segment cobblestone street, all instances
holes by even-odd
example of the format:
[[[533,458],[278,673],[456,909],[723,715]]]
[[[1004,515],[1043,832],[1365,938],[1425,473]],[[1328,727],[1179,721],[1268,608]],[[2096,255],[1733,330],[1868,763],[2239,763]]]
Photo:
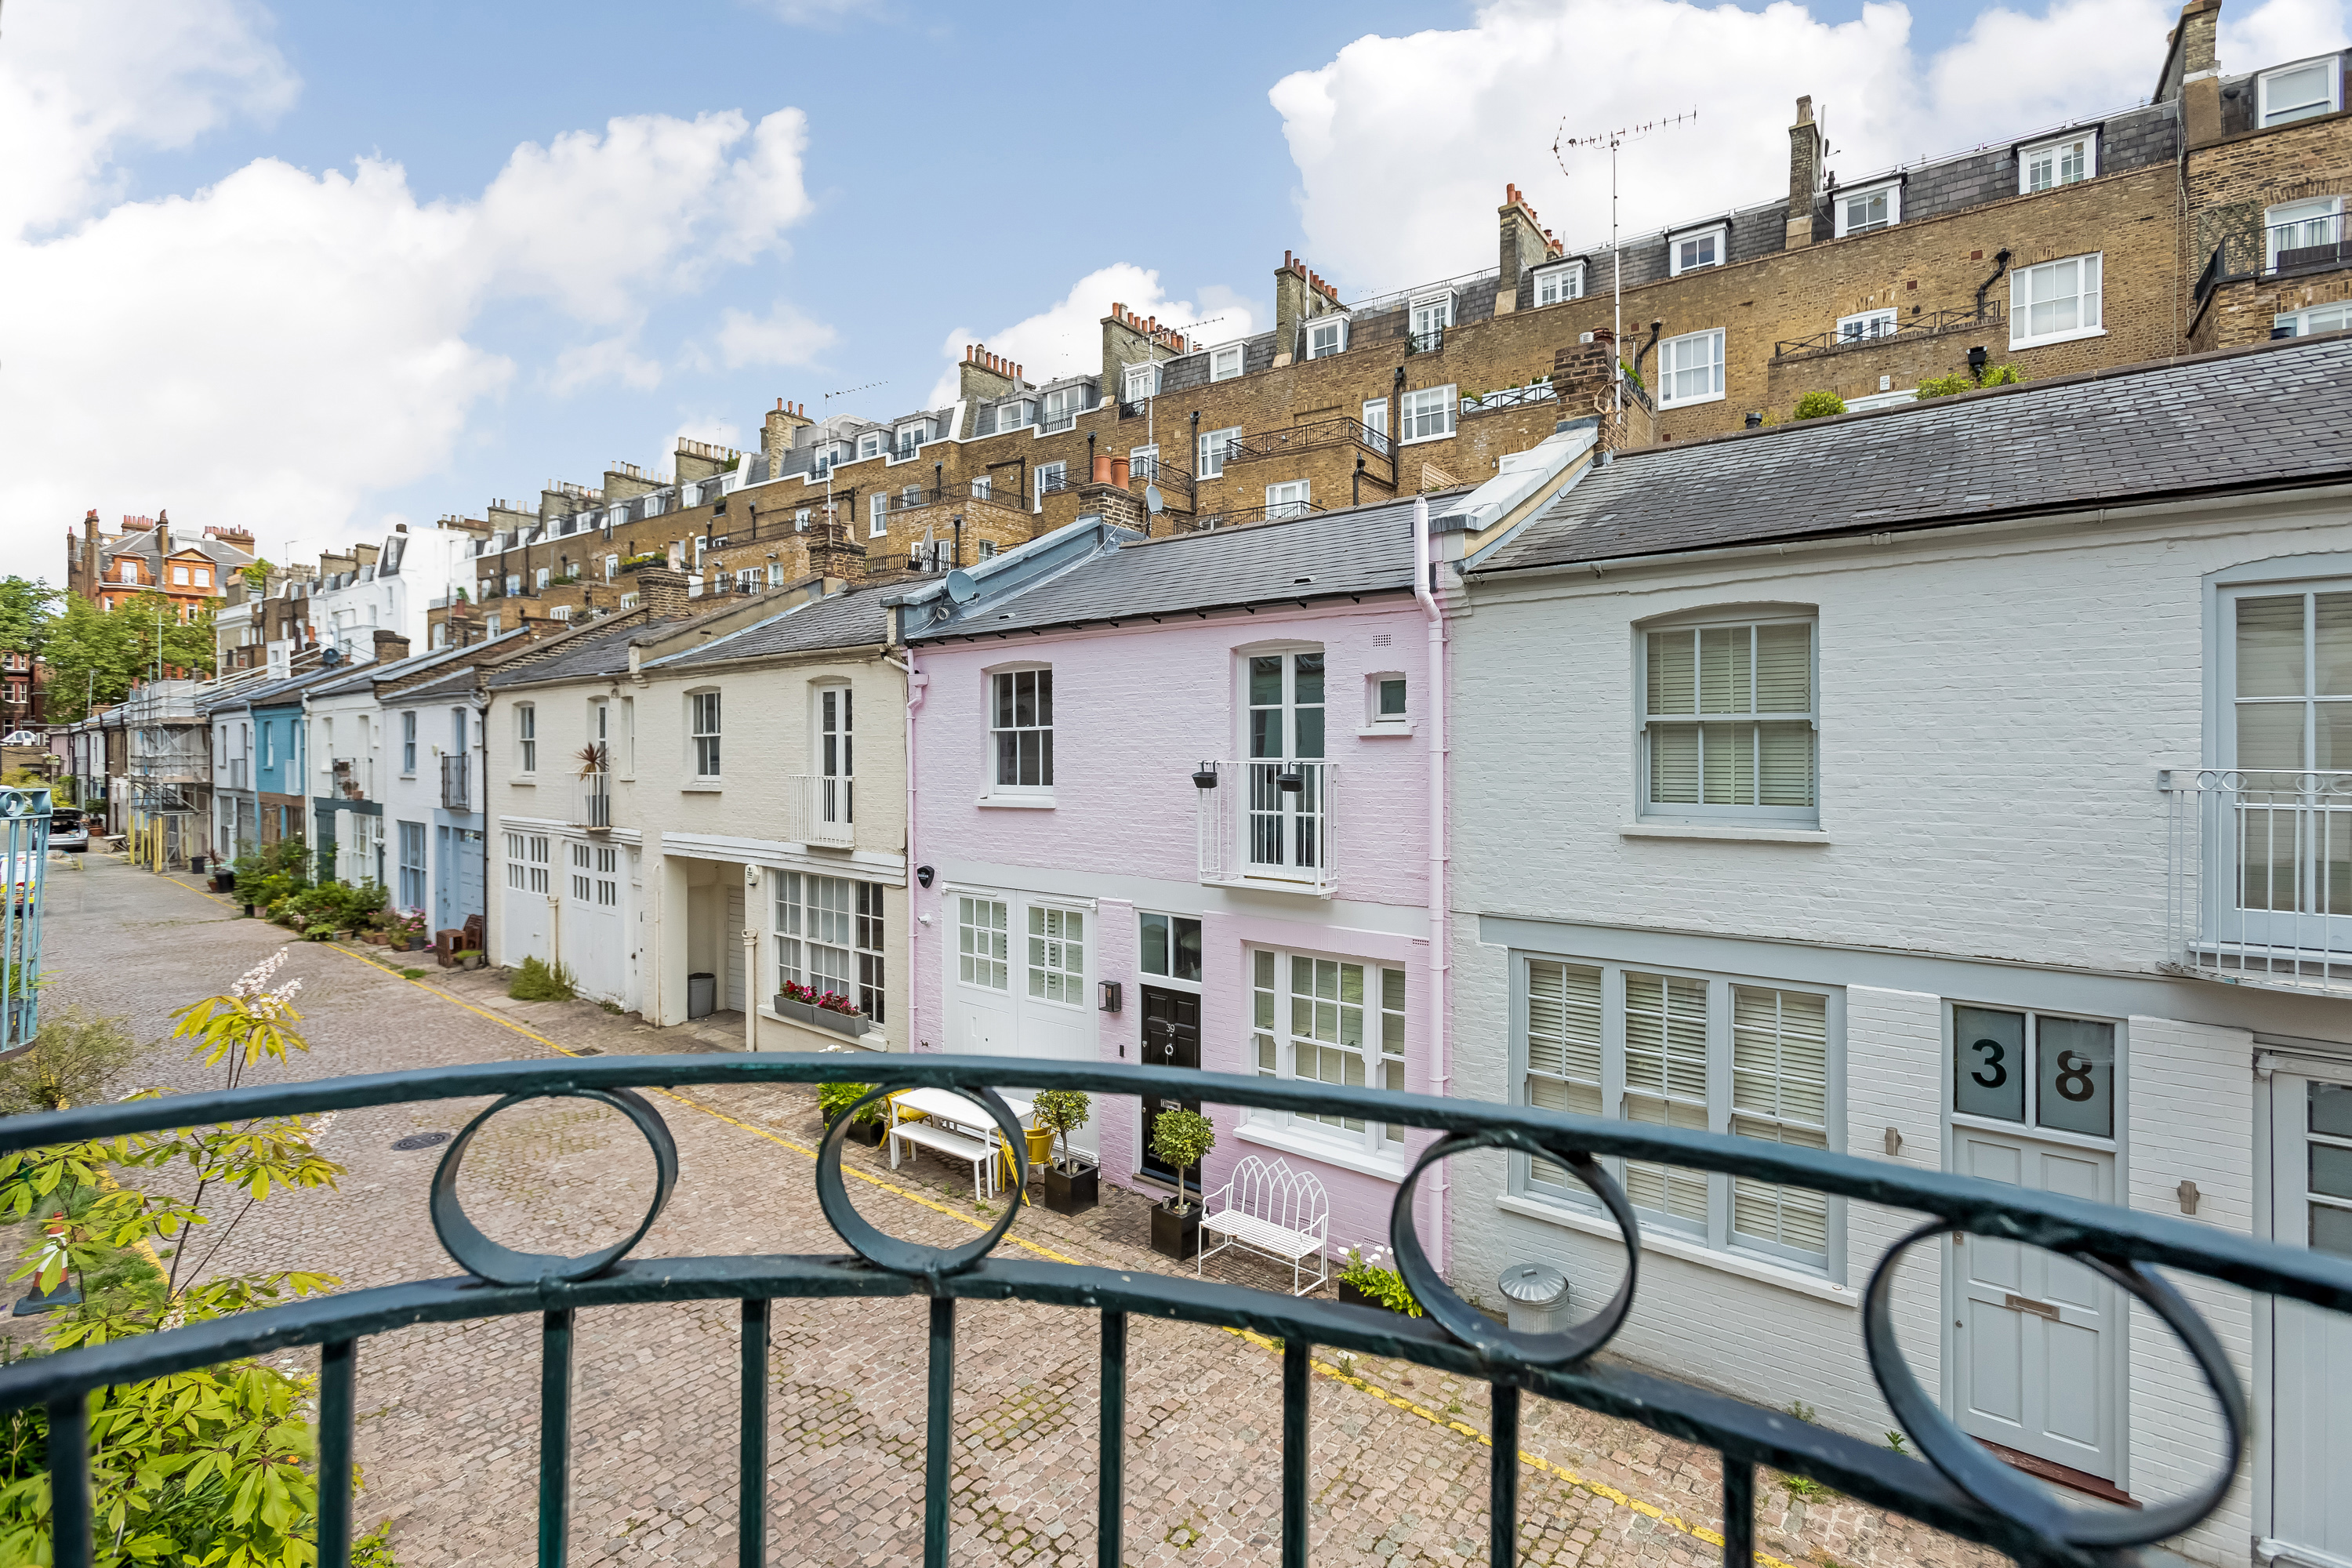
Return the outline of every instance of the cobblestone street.
[[[735,1557],[738,1308],[732,1301],[583,1312],[576,1352],[573,1561],[718,1563]],[[539,1324],[519,1318],[409,1330],[363,1342],[360,1353],[361,1521],[389,1521],[404,1568],[531,1562],[536,1515]],[[914,1300],[774,1303],[770,1478],[772,1562],[838,1564],[911,1562],[920,1557],[926,1377],[925,1304]],[[1019,1303],[959,1306],[953,1561],[961,1564],[1093,1563],[1097,1321],[1093,1314]],[[1203,1565],[1278,1560],[1279,1353],[1238,1333],[1137,1319],[1130,1321],[1127,1560]],[[1400,1363],[1321,1365],[1312,1384],[1316,1563],[1450,1563],[1486,1557],[1485,1389]],[[487,1059],[717,1050],[724,1030],[657,1030],[591,1005],[509,1002],[498,973],[432,970],[412,982],[375,951],[294,943],[283,974],[299,976],[310,1053],[247,1080],[440,1068]],[[236,914],[189,879],[154,877],[98,854],[50,879],[44,1008],[77,1004],[128,1017],[138,1038],[161,1041],[173,1009],[215,991],[280,946],[288,932]],[[1524,1417],[1521,1561],[1532,1563],[1705,1563],[1717,1559],[1717,1477],[1713,1456],[1570,1406],[1529,1400]],[[812,1176],[820,1121],[813,1091],[698,1088],[654,1098],[680,1150],[677,1190],[635,1256],[845,1250],[818,1214]],[[349,1167],[340,1189],[275,1195],[220,1248],[217,1269],[322,1268],[355,1288],[453,1273],[430,1228],[425,1197],[439,1149],[394,1150],[409,1133],[457,1131],[482,1102],[446,1101],[341,1113],[323,1135],[322,1152]],[[464,1197],[493,1238],[531,1249],[577,1251],[626,1233],[652,1175],[640,1139],[617,1115],[564,1100],[509,1112],[471,1151]],[[1786,1564],[1974,1564],[1986,1553],[1832,1495],[1802,1502],[1768,1476],[1759,1480],[1759,1546]],[[990,1222],[963,1173],[927,1159],[894,1173],[880,1152],[852,1146],[853,1195],[874,1223],[912,1240],[959,1243]],[[1170,1267],[1148,1249],[1148,1203],[1106,1185],[1101,1207],[1076,1219],[1025,1209],[1003,1249],[1145,1271]],[[212,1080],[168,1041],[151,1047],[134,1080],[193,1091]],[[1269,1284],[1245,1263],[1227,1277]]]

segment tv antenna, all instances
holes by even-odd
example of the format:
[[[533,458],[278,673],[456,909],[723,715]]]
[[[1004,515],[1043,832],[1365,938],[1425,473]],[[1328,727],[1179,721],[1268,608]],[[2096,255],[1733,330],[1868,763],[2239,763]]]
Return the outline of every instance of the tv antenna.
[[[829,406],[832,401],[887,384],[887,378],[850,388],[822,395],[821,404],[826,410],[824,423],[830,423]],[[826,486],[825,520],[828,527],[838,523],[833,495],[833,474],[835,464],[829,453],[825,468]]]
[[[1155,374],[1151,390],[1146,395],[1147,443],[1156,447],[1155,403],[1157,393],[1157,377]],[[1220,314],[1178,326],[1163,327],[1160,331],[1172,332],[1184,337],[1189,345],[1192,330],[1222,321],[1224,315]],[[1157,366],[1157,337],[1148,337],[1147,342],[1147,363]],[[1153,479],[1157,479],[1158,460],[1155,456]]]
[[[1609,152],[1611,165],[1611,250],[1612,264],[1612,355],[1617,361],[1611,378],[1618,410],[1622,408],[1622,251],[1619,243],[1619,153],[1626,143],[1645,139],[1649,134],[1696,121],[1698,113],[1696,110],[1595,134],[1577,137],[1567,136],[1564,118],[1552,150],[1564,175],[1574,177],[1566,155],[1570,150]]]

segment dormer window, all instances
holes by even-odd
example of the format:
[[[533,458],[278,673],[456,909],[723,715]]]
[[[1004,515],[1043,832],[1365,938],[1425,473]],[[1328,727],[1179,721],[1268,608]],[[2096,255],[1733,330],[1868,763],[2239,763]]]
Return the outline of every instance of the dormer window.
[[[1033,422],[1033,405],[1026,399],[1016,399],[999,405],[996,416],[996,431],[1000,433],[1028,427]]]
[[[1348,345],[1348,318],[1343,315],[1311,320],[1306,326],[1306,358],[1313,360],[1343,353]]]
[[[1727,226],[1719,225],[1669,237],[1670,276],[1679,276],[1686,272],[1721,265],[1726,258]]]
[[[878,432],[868,432],[859,437],[857,445],[857,456],[859,459],[870,458],[880,454],[884,437]]]
[[[1123,373],[1122,401],[1129,403],[1139,402],[1157,395],[1160,389],[1160,369],[1156,363],[1127,366]]]
[[[1891,226],[1900,220],[1901,184],[1897,182],[1867,188],[1839,192],[1834,204],[1836,237],[1864,234]]]
[[[1414,298],[1410,303],[1410,352],[1432,352],[1442,347],[1444,331],[1454,323],[1455,300],[1454,292],[1450,289]]]
[[[1234,344],[1211,351],[1210,378],[1213,383],[1239,377],[1244,373],[1244,344]]]
[[[2337,58],[2331,56],[2264,72],[2258,79],[2259,125],[2265,128],[2338,111],[2341,106],[2341,69]]]
[[[920,445],[929,437],[928,423],[919,421],[898,427],[897,434],[897,457],[902,459],[913,458]]]
[[[1047,433],[1070,428],[1082,404],[1084,387],[1068,386],[1048,392],[1044,400],[1043,427]]]
[[[1581,298],[1584,292],[1584,262],[1578,260],[1548,267],[1535,273],[1534,304],[1538,307],[1549,305]]]
[[[2020,194],[2033,194],[2087,180],[2096,175],[2097,140],[2095,132],[2087,132],[2020,149]]]

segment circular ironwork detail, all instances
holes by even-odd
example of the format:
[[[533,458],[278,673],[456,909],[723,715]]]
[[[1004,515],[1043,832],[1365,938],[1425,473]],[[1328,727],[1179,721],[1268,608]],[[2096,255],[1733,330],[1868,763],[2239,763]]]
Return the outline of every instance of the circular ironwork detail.
[[[875,1089],[838,1116],[828,1130],[820,1148],[815,1184],[821,1209],[829,1224],[860,1258],[892,1273],[935,1281],[967,1270],[979,1263],[1008,1231],[1018,1213],[1019,1203],[1009,1198],[993,1226],[975,1240],[953,1248],[938,1248],[892,1237],[868,1223],[851,1205],[840,1168],[848,1129],[857,1111],[893,1092],[886,1086]],[[1029,1171],[1024,1130],[1001,1097],[992,1089],[955,1090],[982,1104],[1002,1131],[1017,1163],[1018,1191],[1025,1191]]]
[[[677,1177],[677,1157],[675,1141],[662,1118],[643,1096],[628,1089],[574,1088],[507,1095],[478,1114],[452,1140],[436,1170],[430,1194],[430,1215],[438,1238],[451,1258],[468,1271],[491,1283],[508,1285],[578,1282],[596,1277],[619,1261],[644,1237],[667,1203]],[[656,1186],[643,1219],[627,1237],[612,1246],[575,1257],[520,1252],[490,1240],[466,1215],[457,1194],[457,1180],[467,1151],[475,1135],[499,1111],[531,1100],[575,1098],[598,1101],[620,1111],[643,1133],[656,1158]]]
[[[1639,1254],[1638,1222],[1621,1188],[1586,1151],[1556,1148],[1517,1130],[1498,1128],[1446,1136],[1425,1150],[1400,1187],[1391,1207],[1391,1237],[1398,1271],[1424,1311],[1454,1337],[1496,1363],[1556,1368],[1585,1359],[1605,1345],[1622,1328],[1636,1295]],[[1502,1327],[1456,1296],[1430,1264],[1419,1242],[1412,1221],[1412,1200],[1422,1172],[1439,1160],[1473,1150],[1491,1147],[1513,1150],[1567,1166],[1593,1192],[1621,1228],[1628,1262],[1616,1293],[1599,1312],[1560,1333],[1531,1333]]]
[[[391,1146],[394,1151],[413,1151],[434,1147],[450,1141],[452,1135],[445,1131],[434,1131],[411,1134],[394,1141]]]
[[[1901,1352],[1892,1318],[1892,1288],[1901,1255],[1920,1243],[1964,1229],[1938,1220],[1914,1231],[1889,1248],[1874,1271],[1864,1302],[1864,1338],[1874,1376],[1900,1426],[1937,1469],[1986,1509],[2013,1519],[2045,1538],[2083,1548],[2126,1548],[2150,1544],[2181,1533],[2209,1516],[2223,1500],[2242,1460],[2247,1414],[2246,1396],[2217,1337],[2202,1318],[2167,1279],[2135,1262],[2112,1260],[2092,1252],[2051,1248],[2101,1275],[2137,1300],[2165,1323],[2189,1353],[2217,1399],[2225,1426],[2226,1459],[2217,1473],[2197,1489],[2173,1501],[2144,1509],[2085,1511],[2065,1507],[2047,1490],[1996,1458],[1962,1431],[1922,1389]]]

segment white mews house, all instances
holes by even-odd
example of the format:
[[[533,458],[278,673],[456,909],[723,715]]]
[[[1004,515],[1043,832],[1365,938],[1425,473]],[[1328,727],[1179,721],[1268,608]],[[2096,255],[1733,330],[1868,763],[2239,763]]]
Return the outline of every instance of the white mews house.
[[[2048,1189],[2352,1255],[2352,338],[2229,353],[1638,452],[1588,465],[1531,521],[1459,539],[1469,612],[1454,616],[1454,726],[1455,1093],[1820,1147]],[[2080,1265],[1975,1236],[1912,1251],[1896,1279],[1897,1319],[1911,1367],[1956,1424],[2021,1466],[2082,1491],[2152,1502],[2188,1490],[2220,1450],[2213,1403],[2168,1332]],[[1906,1215],[1734,1178],[1613,1162],[1643,1223],[1644,1289],[1616,1349],[1655,1366],[1874,1438],[1893,1426],[1862,1357],[1859,1297]],[[2189,1279],[2183,1286],[2237,1362],[2255,1401],[2254,1462],[2221,1511],[2177,1546],[2209,1563],[2352,1561],[2352,1325]],[[1451,1213],[1456,1277],[1475,1286],[1529,1258],[1563,1267],[1582,1316],[1609,1296],[1623,1263],[1614,1227],[1574,1179],[1522,1155],[1457,1160]]]

